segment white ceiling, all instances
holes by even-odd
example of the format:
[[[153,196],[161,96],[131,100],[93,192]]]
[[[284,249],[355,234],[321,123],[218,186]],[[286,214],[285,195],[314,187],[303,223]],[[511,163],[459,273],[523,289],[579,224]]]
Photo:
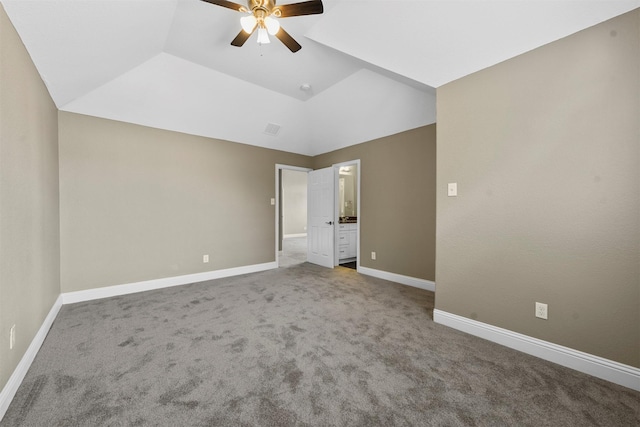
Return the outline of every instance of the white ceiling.
[[[640,0],[324,0],[325,14],[281,19],[282,25],[304,48],[293,55],[274,37],[270,45],[257,46],[254,35],[241,49],[229,45],[240,29],[238,12],[195,0],[0,0],[17,30],[56,103],[61,110],[309,155],[314,155],[432,123],[436,120],[434,88],[631,10],[640,7]],[[263,133],[269,123],[281,126],[277,137]],[[304,93],[299,86],[309,83],[313,89]]]

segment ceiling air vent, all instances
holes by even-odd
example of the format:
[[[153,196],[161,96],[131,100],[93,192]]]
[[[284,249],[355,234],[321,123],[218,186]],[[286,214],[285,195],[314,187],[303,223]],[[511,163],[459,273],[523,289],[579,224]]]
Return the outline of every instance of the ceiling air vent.
[[[277,136],[281,128],[281,126],[277,124],[272,123],[268,123],[264,131],[264,133],[272,136]]]

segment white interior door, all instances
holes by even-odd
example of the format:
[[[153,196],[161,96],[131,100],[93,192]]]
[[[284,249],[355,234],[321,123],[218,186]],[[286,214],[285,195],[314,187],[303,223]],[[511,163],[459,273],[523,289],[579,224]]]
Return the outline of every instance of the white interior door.
[[[308,229],[307,233],[308,247],[308,251],[307,260],[312,263],[330,268],[334,268],[334,203],[335,199],[334,176],[334,171],[333,167],[308,172],[308,189],[307,193],[308,209]]]

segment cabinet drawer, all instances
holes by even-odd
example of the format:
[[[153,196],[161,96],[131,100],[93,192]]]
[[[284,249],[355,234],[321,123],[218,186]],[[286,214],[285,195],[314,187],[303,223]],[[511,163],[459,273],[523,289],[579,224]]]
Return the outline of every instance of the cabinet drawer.
[[[341,245],[348,245],[349,243],[349,237],[348,233],[340,233],[338,237],[338,244]]]
[[[350,231],[357,230],[357,223],[345,223],[341,224],[338,224],[338,229],[340,232],[343,231]]]

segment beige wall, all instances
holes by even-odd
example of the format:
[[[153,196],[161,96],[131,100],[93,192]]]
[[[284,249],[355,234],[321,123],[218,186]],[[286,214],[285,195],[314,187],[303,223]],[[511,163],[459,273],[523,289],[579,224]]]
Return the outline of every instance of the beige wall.
[[[357,159],[361,159],[361,205],[359,209],[361,256],[361,266],[427,280],[435,280],[435,196],[436,164],[436,125],[430,125],[314,157],[314,169],[326,167],[339,163]],[[377,260],[371,260],[371,251],[376,251]]]
[[[438,107],[437,292],[435,308],[638,367],[640,358],[640,9],[441,87],[437,90]],[[549,320],[534,318],[535,301],[549,304]],[[446,196],[447,182],[458,182],[459,196],[454,199]]]
[[[269,199],[274,197],[275,163],[311,167],[313,159],[304,156],[176,133],[60,111],[61,292],[75,291],[274,261],[274,208]],[[360,158],[362,162],[362,253],[378,252],[377,262],[363,256],[362,265],[428,280],[434,279],[435,193],[435,129],[433,125],[323,155],[314,159],[317,166]],[[210,263],[202,263],[203,254],[210,254]]]
[[[58,153],[57,140],[57,111],[27,52],[1,5],[0,8],[0,390],[4,387],[53,305],[60,291],[59,277]],[[16,324],[16,348],[9,350],[9,330]]]
[[[275,261],[275,206],[270,205],[270,199],[275,197],[275,163],[308,167],[311,161],[309,157],[206,138],[182,134],[70,113],[61,112],[59,116],[60,154],[61,292],[67,292],[270,262]],[[202,259],[205,253],[211,257],[207,265]]]

